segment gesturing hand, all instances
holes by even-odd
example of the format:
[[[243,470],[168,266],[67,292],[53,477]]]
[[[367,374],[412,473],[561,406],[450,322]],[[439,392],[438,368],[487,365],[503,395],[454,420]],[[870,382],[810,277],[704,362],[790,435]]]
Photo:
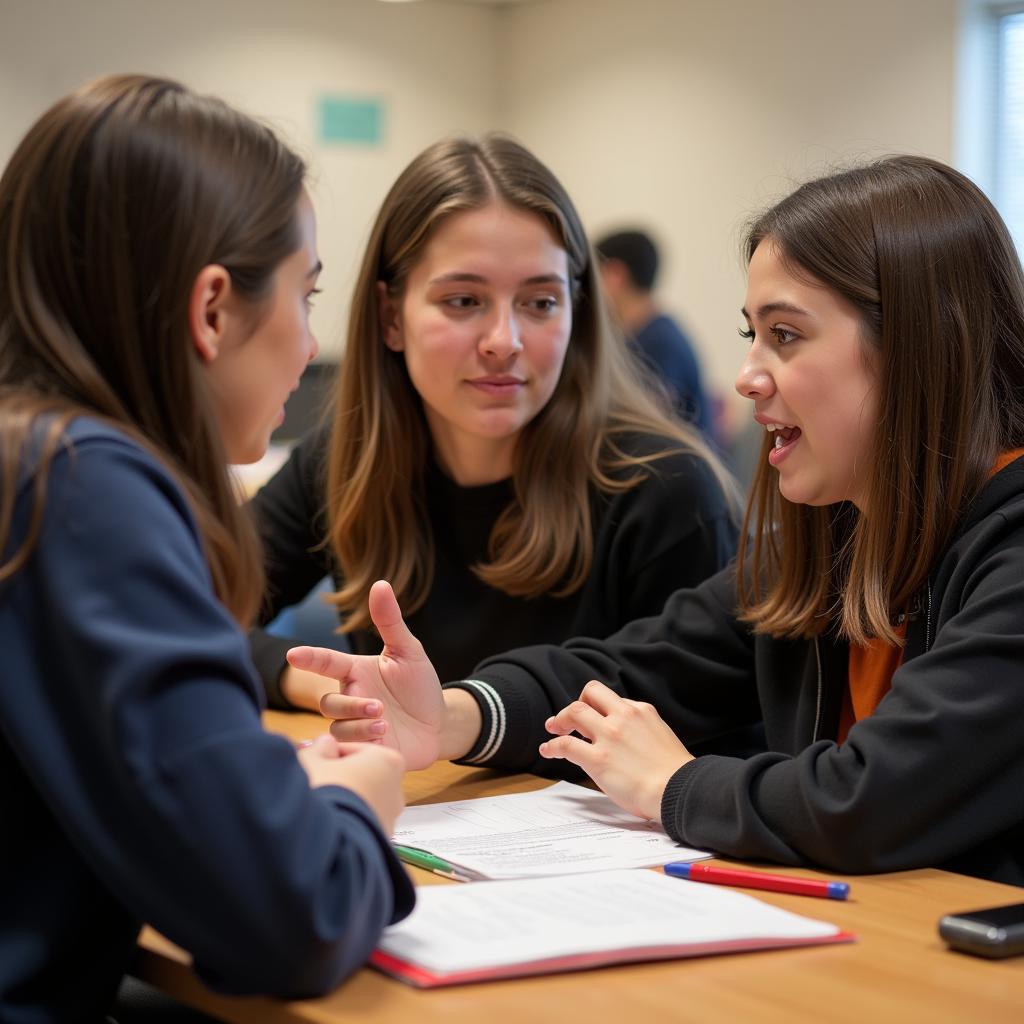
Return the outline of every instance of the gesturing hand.
[[[641,817],[660,821],[661,798],[671,775],[693,758],[652,705],[623,698],[601,682],[591,681],[583,689],[580,698],[547,720],[545,727],[558,738],[542,743],[538,751],[545,758],[563,758],[581,767],[614,802],[626,810]],[[568,734],[576,731],[583,739]]]
[[[390,584],[378,580],[369,592],[370,616],[380,633],[384,646],[378,656],[359,656],[321,648],[295,647],[287,655],[290,665],[338,680],[340,692],[326,693],[319,704],[322,714],[332,719],[331,734],[340,741],[359,740],[377,742],[400,751],[409,769],[420,769],[432,764],[438,758],[443,708],[442,693],[437,675],[422,646],[405,624]]]

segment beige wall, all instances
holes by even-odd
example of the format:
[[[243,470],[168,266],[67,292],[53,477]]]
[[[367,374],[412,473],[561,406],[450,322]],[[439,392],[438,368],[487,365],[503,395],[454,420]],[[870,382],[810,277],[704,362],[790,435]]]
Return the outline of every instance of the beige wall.
[[[374,213],[389,185],[416,151],[450,131],[478,132],[491,127],[496,103],[494,64],[496,12],[490,7],[384,4],[371,0],[183,0],[162,3],[149,0],[0,0],[0,165],[44,107],[85,79],[113,71],[143,71],[173,76],[198,89],[214,93],[274,123],[310,161],[325,271],[313,323],[324,350],[338,349],[354,271]],[[321,146],[314,139],[316,100],[324,92],[384,98],[388,105],[385,144],[378,148]]]
[[[500,121],[544,157],[564,180],[592,234],[630,220],[654,226],[668,257],[663,280],[663,301],[692,328],[713,385],[727,392],[746,343],[736,335],[744,291],[738,244],[746,215],[802,178],[826,169],[836,161],[892,151],[911,151],[951,159],[957,0],[553,0],[502,11]]]
[[[400,168],[424,145],[450,130],[511,129],[562,176],[592,232],[633,220],[653,224],[666,250],[663,302],[690,326],[715,389],[727,394],[745,343],[735,335],[744,284],[737,244],[745,215],[801,178],[843,159],[900,149],[951,159],[957,0],[542,0],[508,8],[430,0],[412,4],[384,4],[371,0],[177,0],[175,4],[124,0],[0,0],[0,161],[44,106],[86,77],[112,70],[138,69],[170,74],[269,118],[311,159],[326,275],[315,325],[327,351],[339,343],[356,259],[377,204]],[[378,149],[323,147],[313,139],[315,99],[324,91],[383,97],[390,106],[386,143]]]

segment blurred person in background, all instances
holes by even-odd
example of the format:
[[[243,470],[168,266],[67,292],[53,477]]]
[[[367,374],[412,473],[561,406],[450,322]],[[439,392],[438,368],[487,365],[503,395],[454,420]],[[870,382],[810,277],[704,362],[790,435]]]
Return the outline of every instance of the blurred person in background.
[[[644,231],[633,229],[608,234],[594,244],[600,256],[601,283],[606,297],[632,348],[650,372],[667,390],[682,418],[693,424],[706,435],[713,436],[713,422],[707,396],[704,391],[699,363],[693,345],[677,321],[660,309],[654,294],[660,263],[659,252],[652,238]]]

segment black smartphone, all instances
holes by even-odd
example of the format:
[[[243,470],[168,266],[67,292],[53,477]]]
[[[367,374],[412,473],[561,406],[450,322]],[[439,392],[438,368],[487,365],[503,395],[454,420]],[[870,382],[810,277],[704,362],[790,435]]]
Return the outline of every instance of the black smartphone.
[[[970,912],[944,916],[939,922],[939,934],[952,949],[990,958],[999,958],[1024,954],[1024,902]]]

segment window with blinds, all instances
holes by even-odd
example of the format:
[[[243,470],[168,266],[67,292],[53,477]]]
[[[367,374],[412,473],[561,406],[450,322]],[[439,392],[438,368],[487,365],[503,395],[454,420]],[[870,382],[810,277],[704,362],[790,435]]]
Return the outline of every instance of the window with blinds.
[[[998,20],[997,99],[995,146],[994,200],[1014,237],[1018,250],[1024,253],[1024,10],[1001,15]]]

